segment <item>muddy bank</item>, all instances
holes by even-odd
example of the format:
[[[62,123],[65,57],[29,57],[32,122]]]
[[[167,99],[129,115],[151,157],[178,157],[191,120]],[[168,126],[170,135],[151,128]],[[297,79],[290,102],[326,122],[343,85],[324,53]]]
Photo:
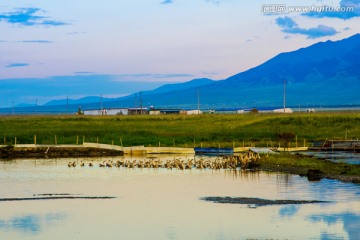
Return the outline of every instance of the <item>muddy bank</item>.
[[[49,200],[66,200],[83,199],[88,200],[107,199],[113,199],[117,197],[105,196],[84,196],[81,194],[35,194],[31,197],[19,198],[0,198],[0,202],[5,202],[24,201],[30,201]]]
[[[327,201],[309,200],[272,200],[256,198],[234,197],[201,197],[200,200],[212,202],[216,203],[229,204],[240,204],[249,205],[255,207],[263,206],[276,205],[297,204],[308,204],[327,203],[331,203]]]
[[[33,158],[62,158],[85,157],[90,157],[113,156],[121,156],[125,154],[122,151],[84,147],[78,146],[80,147],[32,147],[24,148],[6,147],[0,148],[0,158],[5,159]]]
[[[360,182],[360,176],[352,175],[346,175],[346,171],[342,172],[342,174],[335,174],[324,171],[321,171],[317,169],[310,169],[306,167],[298,166],[290,166],[278,165],[266,164],[262,163],[257,166],[256,165],[256,170],[275,172],[279,172],[292,174],[299,175],[303,177],[307,177],[309,181],[318,181],[325,178],[328,179],[337,180],[348,183],[355,183],[359,184]]]

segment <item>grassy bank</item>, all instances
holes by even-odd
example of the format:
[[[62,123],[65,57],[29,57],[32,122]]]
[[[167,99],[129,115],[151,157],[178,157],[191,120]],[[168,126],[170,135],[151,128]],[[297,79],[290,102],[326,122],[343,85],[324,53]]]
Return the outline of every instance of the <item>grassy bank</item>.
[[[275,155],[263,156],[259,162],[262,170],[283,172],[295,174],[306,175],[309,169],[315,169],[319,170],[324,173],[324,177],[343,181],[348,182],[360,183],[360,165],[352,165],[344,163],[335,163],[330,161],[297,155],[285,153]]]
[[[327,139],[357,139],[360,135],[360,113],[354,112],[338,112],[340,113],[282,114],[260,114],[214,115],[190,116],[178,115],[156,116],[101,116],[95,117],[79,116],[26,116],[0,117],[0,143],[14,144],[16,138],[17,144],[25,144],[34,143],[34,135],[38,144],[61,144],[73,144],[77,142],[81,144],[84,139],[88,142],[95,142],[128,146],[142,145],[149,146],[165,146],[188,147],[199,146],[208,147],[212,146],[231,147],[248,146],[252,145],[261,146],[284,146],[286,141],[280,137],[289,132],[291,146],[295,146],[295,139],[297,138],[299,146],[303,146],[305,140],[306,146],[309,141]]]

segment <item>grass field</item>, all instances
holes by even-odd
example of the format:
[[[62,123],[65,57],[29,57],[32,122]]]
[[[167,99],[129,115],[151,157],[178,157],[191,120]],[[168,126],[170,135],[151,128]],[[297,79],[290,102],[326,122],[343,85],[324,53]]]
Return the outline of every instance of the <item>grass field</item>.
[[[100,116],[95,117],[85,116],[6,116],[0,117],[0,143],[14,144],[16,136],[17,145],[34,143],[35,134],[37,144],[54,144],[56,139],[57,144],[75,144],[78,138],[78,143],[82,145],[83,139],[87,142],[95,142],[128,146],[144,145],[149,146],[161,146],[192,147],[196,146],[211,147],[234,147],[255,145],[259,146],[279,146],[279,141],[282,146],[286,144],[281,134],[289,133],[291,146],[295,146],[295,139],[299,140],[297,145],[302,147],[306,139],[305,145],[314,140],[335,139],[356,139],[360,137],[360,112],[338,112],[336,113],[310,113],[280,114],[254,114],[220,115],[216,114],[196,116],[176,115],[150,116]]]

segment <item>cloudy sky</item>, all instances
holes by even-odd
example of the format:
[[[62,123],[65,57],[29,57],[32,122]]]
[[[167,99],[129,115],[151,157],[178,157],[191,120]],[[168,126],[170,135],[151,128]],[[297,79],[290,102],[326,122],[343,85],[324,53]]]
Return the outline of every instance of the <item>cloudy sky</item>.
[[[360,32],[360,0],[335,0],[331,1],[311,0],[304,1],[294,0],[159,0],[81,0],[43,1],[3,0],[0,4],[0,107],[10,106],[14,103],[42,104],[52,99],[67,98],[77,98],[89,95],[101,95],[111,97],[121,96],[138,91],[151,89],[168,82],[180,82],[203,77],[219,80],[256,66],[282,52],[292,51],[322,41],[343,39]]]

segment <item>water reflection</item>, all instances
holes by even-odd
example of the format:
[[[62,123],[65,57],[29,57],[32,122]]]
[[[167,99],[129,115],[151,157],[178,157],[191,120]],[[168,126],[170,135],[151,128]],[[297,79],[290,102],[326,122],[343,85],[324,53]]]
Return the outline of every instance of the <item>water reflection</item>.
[[[288,205],[290,206],[285,206],[280,209],[279,211],[279,215],[284,218],[290,218],[295,216],[298,212],[300,208],[300,206],[294,205]]]
[[[1,239],[30,239],[35,235],[37,240],[58,240],[72,238],[76,232],[76,239],[82,240],[97,239],[250,239],[334,239],[359,239],[360,227],[359,185],[342,183],[334,180],[325,179],[318,182],[308,182],[306,178],[288,174],[234,170],[193,169],[189,170],[108,168],[99,168],[98,163],[111,159],[115,161],[120,158],[79,158],[77,159],[38,160],[31,159],[11,161],[0,165],[0,198],[25,197],[43,194],[57,194],[61,193],[80,194],[87,196],[114,196],[118,198],[105,201],[101,200],[60,200],[13,202],[0,202],[0,231]],[[267,199],[312,200],[332,201],[332,204],[318,204],[270,206],[252,209],[236,204],[216,204],[198,200],[205,196],[255,197]],[[87,166],[72,168],[67,167],[68,161],[87,162],[92,161],[97,164],[92,168]],[[162,160],[173,159],[173,156],[163,156]],[[145,159],[141,156],[133,158]]]
[[[30,216],[15,217],[9,220],[0,220],[0,229],[7,230],[7,231],[12,230],[24,232],[35,232],[35,233],[40,231],[40,221],[39,216],[33,215],[28,215]]]
[[[349,239],[353,239],[355,240],[360,239],[360,215],[358,214],[353,213],[349,212],[343,212],[345,213],[329,214],[325,214],[319,215],[317,214],[309,216],[309,220],[316,223],[320,222],[324,222],[325,223],[330,227],[334,226],[334,225],[339,223],[342,224],[345,231],[348,235],[346,238]],[[325,230],[322,233],[322,239],[336,239],[334,238],[334,234],[330,233]],[[345,236],[339,236],[337,233],[336,235],[340,237],[337,239],[344,239],[344,237]],[[331,238],[328,237],[330,236]]]
[[[358,152],[335,151],[334,151],[308,151],[304,152],[299,152],[294,154],[298,154],[308,156],[313,156],[319,158],[324,159],[335,162],[352,164],[356,164],[356,165],[360,164],[360,153]]]
[[[9,219],[0,219],[0,230],[6,231],[7,232],[12,231],[26,233],[31,234],[35,234],[40,233],[45,226],[52,226],[56,224],[56,223],[60,221],[64,221],[67,217],[63,214],[59,214],[49,213],[44,216],[38,215],[29,215],[19,216],[13,217]]]

